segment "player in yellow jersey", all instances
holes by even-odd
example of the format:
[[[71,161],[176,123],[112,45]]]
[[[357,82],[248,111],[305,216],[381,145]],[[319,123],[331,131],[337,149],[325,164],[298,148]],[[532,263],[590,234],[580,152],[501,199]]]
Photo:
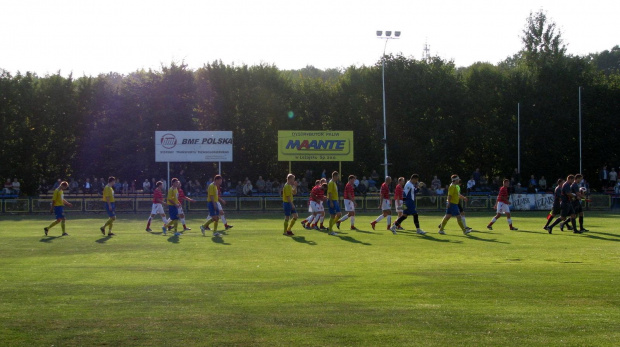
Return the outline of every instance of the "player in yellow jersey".
[[[68,188],[69,184],[65,181],[62,181],[58,188],[54,192],[51,205],[56,216],[56,220],[49,225],[49,226],[44,228],[45,235],[47,236],[49,229],[60,223],[62,231],[62,236],[68,236],[69,234],[65,232],[65,224],[64,207],[65,205],[70,207],[73,205],[64,199],[64,195],[63,191]]]
[[[286,182],[282,190],[283,208],[285,216],[284,227],[284,231],[283,235],[288,236],[293,236],[292,228],[298,218],[298,215],[295,208],[293,197],[297,192],[297,183],[293,174],[288,174],[287,177]]]
[[[169,211],[169,220],[167,224],[162,227],[163,235],[165,235],[169,226],[175,231],[175,236],[181,235],[177,230],[179,219],[178,210],[181,205],[178,198],[178,188],[179,182],[177,178],[173,178],[171,181],[167,196],[167,203]]]
[[[222,182],[222,176],[216,175],[212,183],[208,186],[207,191],[207,204],[209,211],[210,219],[206,222],[200,227],[203,236],[206,236],[206,231],[208,228],[210,223],[213,222],[214,227],[213,230],[213,236],[218,237],[222,235],[216,231],[217,230],[219,219],[219,214],[218,203],[219,199],[218,192],[218,188]]]
[[[111,231],[114,222],[116,218],[115,209],[115,205],[114,192],[113,187],[115,183],[115,177],[111,176],[108,179],[108,184],[104,187],[103,192],[104,209],[105,209],[107,213],[109,218],[104,225],[100,228],[101,234],[106,235],[105,231],[105,227],[108,226],[108,236],[112,236],[116,235]]]
[[[337,235],[337,233],[333,231],[333,226],[336,222],[341,216],[341,212],[339,204],[338,195],[338,188],[337,183],[339,179],[339,174],[336,170],[332,174],[332,179],[328,182],[327,196],[328,206],[330,214],[329,227],[329,235]]]
[[[466,235],[470,233],[469,229],[466,229],[462,222],[461,215],[460,211],[458,206],[461,198],[459,186],[460,180],[459,176],[455,174],[450,177],[452,182],[448,189],[447,206],[446,214],[443,219],[439,227],[439,234],[445,235],[444,228],[449,219],[453,216],[457,217],[457,221],[463,232]]]

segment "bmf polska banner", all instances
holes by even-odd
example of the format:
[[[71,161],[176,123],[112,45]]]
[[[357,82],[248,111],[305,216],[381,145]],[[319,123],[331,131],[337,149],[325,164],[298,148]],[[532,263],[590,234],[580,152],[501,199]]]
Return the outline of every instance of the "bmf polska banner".
[[[156,162],[232,162],[233,148],[233,142],[232,131],[155,131],[155,158]]]
[[[286,130],[284,131],[278,131],[278,161],[354,161],[353,131],[296,131]]]

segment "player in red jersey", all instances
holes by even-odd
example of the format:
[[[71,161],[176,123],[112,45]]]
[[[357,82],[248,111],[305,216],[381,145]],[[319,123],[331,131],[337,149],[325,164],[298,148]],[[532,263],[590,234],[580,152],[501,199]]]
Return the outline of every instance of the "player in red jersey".
[[[382,210],[382,214],[374,220],[371,224],[372,229],[374,230],[377,223],[384,218],[388,219],[387,220],[387,229],[390,230],[391,222],[391,204],[389,186],[391,182],[391,177],[386,175],[385,182],[381,185],[380,192],[380,207]]]
[[[316,216],[320,213],[318,205],[316,205],[316,199],[317,197],[315,189],[320,186],[320,180],[316,180],[314,185],[311,190],[309,197],[308,206],[308,210],[311,214],[301,222],[302,226],[306,229],[310,229]]]
[[[405,184],[405,178],[403,177],[399,177],[395,188],[394,195],[394,200],[395,208],[398,214],[398,218],[402,217],[404,209],[403,206],[403,188]],[[405,230],[399,224],[396,229],[399,230]]]
[[[356,230],[354,225],[355,219],[355,209],[356,205],[354,193],[354,184],[356,177],[353,175],[349,175],[348,182],[345,186],[344,191],[344,206],[347,213],[341,218],[337,221],[336,225],[339,230],[340,228],[340,223],[344,221],[349,218],[351,223],[350,230]]]
[[[497,213],[495,217],[490,222],[487,227],[489,230],[493,230],[492,225],[500,218],[502,214],[506,214],[508,225],[509,223],[510,230],[519,230],[513,226],[509,207],[510,203],[509,198],[508,188],[510,184],[510,180],[504,178],[503,182],[503,186],[500,188],[495,207],[497,208]]]
[[[151,214],[148,219],[146,230],[147,232],[151,232],[150,225],[152,220],[156,215],[160,215],[165,226],[168,222],[163,207],[164,200],[163,195],[162,188],[163,182],[159,181],[155,184],[155,188],[153,191],[153,202]]]
[[[197,202],[196,201],[190,198],[185,195],[183,190],[181,187],[181,183],[179,180],[178,187],[178,199],[180,203],[180,207],[178,207],[178,215],[181,222],[183,226],[183,231],[187,231],[192,229],[186,226],[185,217],[185,215],[182,207],[184,202],[184,201],[195,202]]]

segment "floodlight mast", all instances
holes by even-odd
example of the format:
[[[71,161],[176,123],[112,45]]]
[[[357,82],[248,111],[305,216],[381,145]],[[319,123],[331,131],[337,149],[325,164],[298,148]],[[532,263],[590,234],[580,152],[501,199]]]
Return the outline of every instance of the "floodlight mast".
[[[376,32],[377,38],[386,40],[385,42],[383,54],[382,59],[382,89],[383,111],[383,133],[384,131],[382,142],[384,146],[384,177],[388,177],[388,170],[387,147],[387,133],[386,110],[385,80],[385,64],[386,56],[385,54],[388,40],[393,39],[399,39],[402,31],[385,31],[385,36],[383,31],[377,30]],[[394,36],[391,34],[394,33]]]

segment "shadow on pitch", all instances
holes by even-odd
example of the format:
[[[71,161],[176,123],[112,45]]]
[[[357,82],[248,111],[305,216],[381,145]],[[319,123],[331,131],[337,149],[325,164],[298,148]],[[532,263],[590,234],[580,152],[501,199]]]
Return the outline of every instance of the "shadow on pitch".
[[[342,240],[345,241],[353,243],[360,244],[364,245],[369,246],[372,244],[364,242],[363,242],[356,239],[350,236],[345,236],[335,235],[338,237]]]
[[[592,239],[593,239],[605,241],[620,242],[620,239],[615,239],[602,237],[600,236],[592,235],[591,232],[587,232],[581,235]],[[601,234],[605,234],[607,235],[609,234],[603,233]]]
[[[613,237],[620,238],[620,235],[616,234],[607,233],[601,232],[592,231],[588,231],[587,233],[586,231],[586,235],[595,234],[604,235]]]
[[[211,238],[212,242],[217,244],[224,245],[232,245],[229,243],[225,242],[225,240],[221,237],[219,237],[215,236]]]
[[[112,238],[111,236],[107,236],[107,235],[95,241],[96,242],[102,244],[106,243],[106,242]]]
[[[52,243],[55,239],[62,238],[62,236],[46,236],[42,238],[41,238],[39,242],[48,243]]]
[[[506,244],[510,244],[509,242],[499,241],[496,239],[486,239],[475,236],[470,233],[466,237],[465,235],[463,236],[473,240],[486,242],[497,243]]]
[[[180,239],[179,236],[175,235],[171,235],[173,236],[168,237],[167,241],[171,243],[176,244],[180,243]]]
[[[317,245],[316,241],[306,240],[304,236],[293,236],[292,239],[297,242],[304,244],[307,244],[313,246]]]

